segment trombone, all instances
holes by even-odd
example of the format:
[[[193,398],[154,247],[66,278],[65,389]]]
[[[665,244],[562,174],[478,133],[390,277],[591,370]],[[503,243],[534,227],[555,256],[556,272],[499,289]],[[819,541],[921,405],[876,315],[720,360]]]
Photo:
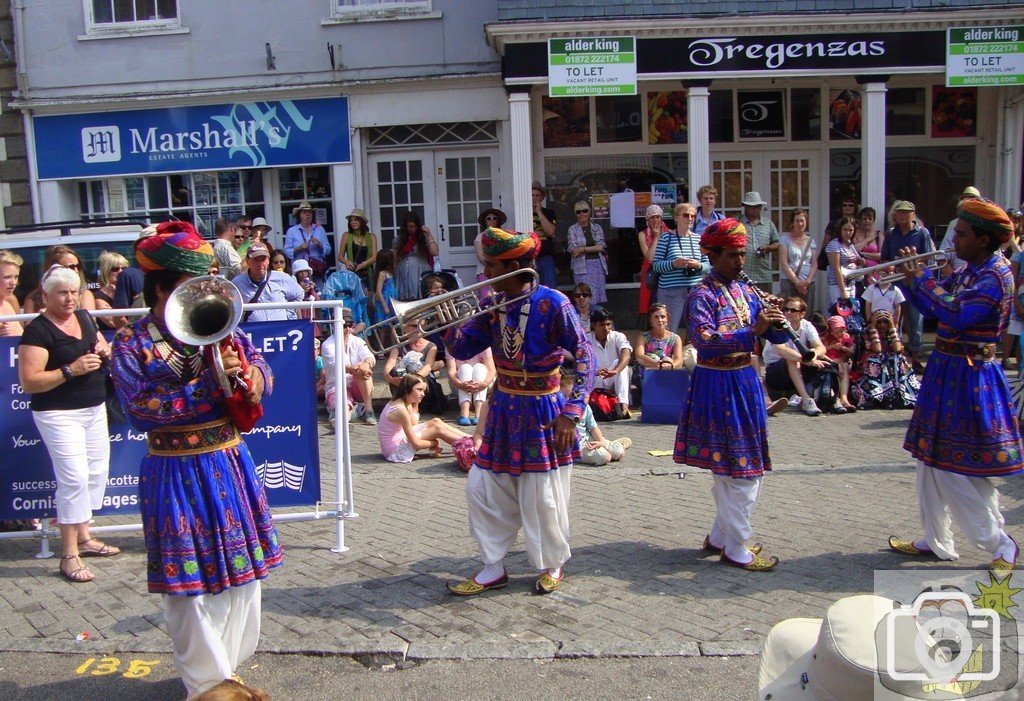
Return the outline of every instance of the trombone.
[[[407,344],[417,338],[438,333],[465,322],[469,319],[526,299],[531,295],[538,278],[537,272],[530,268],[525,268],[439,295],[415,301],[402,302],[397,300],[393,302],[394,316],[365,329],[366,342],[373,354],[380,355]],[[475,292],[510,277],[530,275],[530,289],[514,297],[500,299],[483,307]],[[407,330],[410,325],[416,327]]]
[[[925,261],[925,269],[938,270],[946,266],[949,262],[949,253],[943,249],[929,252],[892,260],[886,263],[863,268],[859,268],[843,274],[844,281],[849,283],[862,277],[870,275],[880,271],[900,266],[904,264],[916,261]],[[904,278],[904,273],[900,272],[879,277],[879,283],[895,283]]]

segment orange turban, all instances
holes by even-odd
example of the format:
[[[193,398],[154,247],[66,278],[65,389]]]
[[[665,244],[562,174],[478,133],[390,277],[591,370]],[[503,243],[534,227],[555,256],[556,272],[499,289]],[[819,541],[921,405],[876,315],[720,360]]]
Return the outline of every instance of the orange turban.
[[[481,241],[483,252],[486,256],[502,260],[514,260],[532,253],[535,259],[539,251],[540,243],[536,233],[524,233],[509,231],[495,227],[490,227],[484,231]]]
[[[727,218],[711,223],[703,232],[700,239],[700,248],[709,249],[745,248],[747,231],[743,224],[733,218]]]
[[[958,217],[973,227],[996,236],[1001,244],[1008,243],[1014,231],[1013,223],[1003,209],[990,200],[981,198],[964,200],[958,208]]]

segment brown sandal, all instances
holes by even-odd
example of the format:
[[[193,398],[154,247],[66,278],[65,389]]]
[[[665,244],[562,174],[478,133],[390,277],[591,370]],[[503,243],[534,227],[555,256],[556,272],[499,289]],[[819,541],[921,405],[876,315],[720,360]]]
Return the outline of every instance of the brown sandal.
[[[79,555],[61,556],[60,573],[67,581],[74,583],[85,583],[93,581],[95,575],[82,562]],[[80,567],[69,571],[64,568],[64,561],[69,561],[74,560]]]
[[[110,557],[118,554],[122,551],[115,546],[106,544],[94,538],[78,542],[79,554],[83,557]],[[99,547],[93,547],[84,549],[82,547],[91,543]]]

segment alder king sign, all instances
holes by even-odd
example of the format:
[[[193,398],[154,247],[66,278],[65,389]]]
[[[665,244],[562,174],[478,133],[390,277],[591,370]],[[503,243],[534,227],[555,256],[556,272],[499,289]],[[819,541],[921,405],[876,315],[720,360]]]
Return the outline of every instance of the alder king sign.
[[[1000,86],[1024,84],[1024,26],[994,27],[951,28],[947,30],[946,86]]]
[[[549,95],[553,97],[604,96],[609,95],[637,95],[636,41],[634,37],[582,37],[569,39],[548,39],[548,71]]]

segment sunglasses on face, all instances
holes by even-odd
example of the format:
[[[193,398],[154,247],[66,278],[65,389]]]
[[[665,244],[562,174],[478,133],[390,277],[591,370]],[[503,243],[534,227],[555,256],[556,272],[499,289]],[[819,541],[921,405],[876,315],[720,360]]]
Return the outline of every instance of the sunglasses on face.
[[[286,265],[284,260],[275,260],[271,262],[274,265],[278,265],[282,266]]]
[[[65,268],[76,271],[79,271],[81,267],[79,263],[74,263],[76,264],[72,264],[64,266]]]
[[[802,313],[805,311],[803,308],[799,308],[785,307],[784,310],[785,312],[798,313]]]
[[[588,298],[592,296],[591,294],[581,293],[575,293],[573,296],[576,298]]]
[[[352,322],[345,322],[343,325],[344,328],[352,328],[354,327],[354,323]]]
[[[590,213],[589,212],[591,211],[588,209],[581,209],[579,210],[575,210],[575,214],[579,215],[580,214]]]
[[[119,272],[123,271],[124,268],[121,266],[115,266],[110,269],[110,272]]]
[[[685,218],[694,218],[696,217],[696,213],[684,212],[679,215],[680,217]]]
[[[250,230],[253,228],[252,225],[240,225],[237,225],[237,228],[246,230]]]

